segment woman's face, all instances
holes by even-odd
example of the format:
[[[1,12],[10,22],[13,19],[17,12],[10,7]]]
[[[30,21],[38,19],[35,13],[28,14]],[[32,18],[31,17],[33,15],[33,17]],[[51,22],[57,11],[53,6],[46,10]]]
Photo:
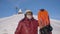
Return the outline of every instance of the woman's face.
[[[33,15],[31,13],[27,13],[26,17],[29,19],[32,19]]]

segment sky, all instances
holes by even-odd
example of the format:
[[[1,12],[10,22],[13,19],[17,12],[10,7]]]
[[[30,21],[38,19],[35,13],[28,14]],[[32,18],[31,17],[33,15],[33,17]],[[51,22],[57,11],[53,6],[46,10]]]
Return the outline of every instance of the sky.
[[[11,16],[18,13],[18,10],[15,8],[18,7],[18,9],[22,9],[23,13],[24,13],[26,9],[28,9],[32,11],[34,15],[37,15],[38,14],[38,10],[41,9],[46,9],[48,11],[50,18],[60,20],[60,0],[0,0],[0,18],[2,18],[6,17]]]

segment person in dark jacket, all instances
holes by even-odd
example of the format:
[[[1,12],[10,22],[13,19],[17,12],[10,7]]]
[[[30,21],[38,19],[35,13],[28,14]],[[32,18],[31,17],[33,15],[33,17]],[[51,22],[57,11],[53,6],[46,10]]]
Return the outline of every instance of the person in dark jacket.
[[[22,19],[19,23],[15,32],[15,34],[38,34],[38,21],[34,19],[33,14],[31,11],[32,10],[26,10],[25,16],[24,19]]]

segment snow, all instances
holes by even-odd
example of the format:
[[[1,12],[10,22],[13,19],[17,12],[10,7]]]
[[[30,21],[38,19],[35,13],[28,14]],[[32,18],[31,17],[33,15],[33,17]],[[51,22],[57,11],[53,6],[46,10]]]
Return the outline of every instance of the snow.
[[[0,34],[14,34],[14,33],[19,21],[24,18],[24,14],[16,14],[18,15],[13,15],[8,17],[2,18],[0,18]],[[53,32],[52,30],[53,34],[59,34],[60,32],[60,20],[50,19],[51,25],[53,28]],[[37,17],[38,16],[34,15],[34,18],[37,19]],[[38,31],[39,31],[39,27],[38,26]],[[39,34],[39,32],[38,33]]]
[[[22,10],[20,8],[18,12],[22,12]]]

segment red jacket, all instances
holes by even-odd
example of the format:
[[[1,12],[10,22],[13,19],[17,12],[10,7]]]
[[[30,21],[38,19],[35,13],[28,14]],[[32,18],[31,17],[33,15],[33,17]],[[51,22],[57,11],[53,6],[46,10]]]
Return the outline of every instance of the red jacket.
[[[37,30],[38,26],[38,21],[33,18],[30,20],[26,18],[22,19],[19,23],[17,28],[15,32],[15,34],[38,34],[38,30],[37,32],[38,28]]]

